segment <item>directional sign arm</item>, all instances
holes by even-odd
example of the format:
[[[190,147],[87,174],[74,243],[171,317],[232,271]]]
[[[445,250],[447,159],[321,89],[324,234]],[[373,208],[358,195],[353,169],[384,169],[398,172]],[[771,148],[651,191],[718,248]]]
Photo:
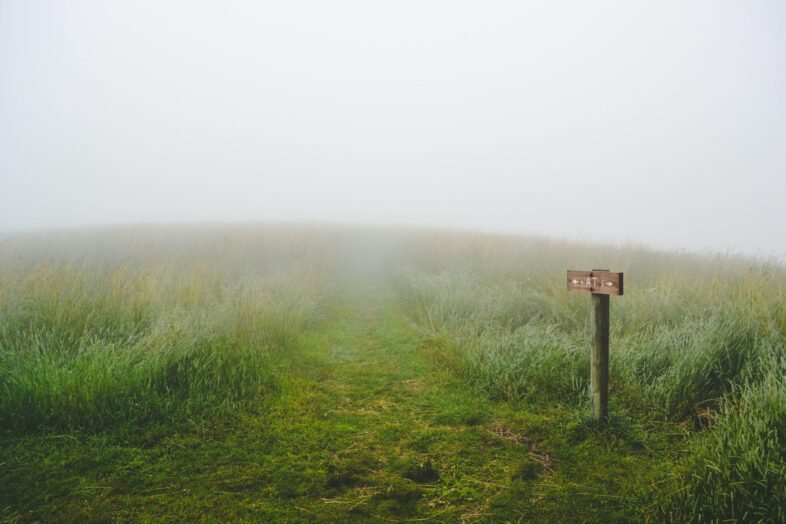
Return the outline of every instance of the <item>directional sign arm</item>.
[[[623,273],[616,273],[605,271],[586,271],[568,270],[567,275],[567,289],[571,291],[585,291],[597,294],[614,295],[623,295]]]

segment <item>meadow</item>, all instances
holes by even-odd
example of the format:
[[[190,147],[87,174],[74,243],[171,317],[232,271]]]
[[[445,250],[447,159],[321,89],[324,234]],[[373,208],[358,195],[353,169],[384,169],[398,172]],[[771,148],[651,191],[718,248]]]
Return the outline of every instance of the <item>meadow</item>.
[[[661,252],[644,247],[580,244],[541,238],[430,230],[314,225],[235,224],[231,225],[113,227],[0,235],[0,520],[11,522],[58,521],[433,521],[437,522],[578,521],[786,521],[786,268],[776,261],[710,253]],[[589,296],[565,290],[565,270],[594,267],[625,272],[626,291],[611,304],[610,420],[605,426],[592,423],[587,391],[589,378]]]

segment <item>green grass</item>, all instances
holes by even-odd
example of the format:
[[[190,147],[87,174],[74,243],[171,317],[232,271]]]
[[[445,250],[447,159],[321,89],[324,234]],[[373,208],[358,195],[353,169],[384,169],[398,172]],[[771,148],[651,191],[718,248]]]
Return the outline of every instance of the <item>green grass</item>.
[[[585,350],[589,345],[585,296],[570,297],[562,288],[564,271],[560,268],[608,266],[626,272],[628,294],[613,300],[612,325],[611,393],[626,424],[651,424],[661,420],[686,429],[681,443],[688,445],[687,456],[676,461],[642,517],[654,519],[697,520],[782,520],[786,514],[783,474],[786,463],[786,421],[779,395],[785,381],[780,362],[786,348],[786,289],[783,268],[776,264],[743,259],[673,256],[667,259],[644,250],[610,248],[591,263],[586,258],[593,249],[562,245],[562,260],[550,278],[532,277],[552,270],[531,255],[518,253],[513,249],[528,243],[502,239],[499,246],[490,246],[487,238],[467,239],[481,258],[456,270],[454,260],[439,250],[432,253],[434,271],[412,271],[399,282],[403,301],[425,338],[436,341],[438,361],[469,383],[483,389],[491,398],[510,399],[575,407],[583,402],[589,375]],[[555,258],[554,245],[541,247],[544,261]],[[663,260],[662,266],[652,265],[652,258]],[[514,260],[521,261],[521,270],[513,269]]]
[[[786,271],[777,263],[739,258],[659,253],[635,247],[580,246],[537,239],[384,229],[238,225],[221,227],[127,228],[10,236],[0,242],[0,521],[364,521],[369,520],[504,521],[783,520],[786,516],[786,370],[784,344],[786,329]],[[589,373],[588,296],[564,290],[564,269],[601,266],[626,272],[626,295],[612,299],[611,421],[605,428],[590,422],[586,391]]]
[[[276,387],[272,370],[272,354],[290,349],[302,329],[318,320],[317,296],[295,286],[297,281],[266,283],[242,290],[218,290],[209,277],[191,272],[181,282],[151,281],[154,276],[119,269],[57,267],[44,263],[34,266],[29,273],[6,284],[0,306],[0,391],[0,428],[17,433],[75,430],[96,431],[163,418],[189,417],[218,410],[232,411],[234,403],[253,399]]]

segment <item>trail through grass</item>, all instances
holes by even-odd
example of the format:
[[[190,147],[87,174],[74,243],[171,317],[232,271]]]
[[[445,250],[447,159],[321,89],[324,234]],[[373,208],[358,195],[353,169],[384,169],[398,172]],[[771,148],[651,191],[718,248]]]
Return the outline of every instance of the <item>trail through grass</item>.
[[[571,409],[494,401],[468,386],[433,359],[433,349],[422,343],[390,294],[356,293],[340,299],[323,328],[303,336],[298,348],[278,359],[274,373],[279,380],[278,392],[231,421],[202,422],[128,436],[74,433],[41,436],[7,437],[0,448],[0,518],[23,521],[177,520],[186,521],[306,521],[340,522],[352,520],[512,521],[635,520],[643,514],[640,504],[661,476],[673,446],[662,428],[654,439],[649,428],[615,427],[599,434]]]

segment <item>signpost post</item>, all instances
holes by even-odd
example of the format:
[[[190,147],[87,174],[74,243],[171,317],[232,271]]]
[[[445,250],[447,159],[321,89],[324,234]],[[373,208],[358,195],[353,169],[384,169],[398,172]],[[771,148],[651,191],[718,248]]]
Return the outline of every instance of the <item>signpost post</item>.
[[[567,270],[567,286],[569,291],[586,291],[592,293],[592,299],[590,317],[593,341],[591,356],[591,379],[590,390],[593,418],[597,422],[605,422],[608,417],[609,340],[609,318],[610,314],[609,295],[623,295],[623,273],[615,273],[600,269],[595,269],[591,271],[583,271]]]

